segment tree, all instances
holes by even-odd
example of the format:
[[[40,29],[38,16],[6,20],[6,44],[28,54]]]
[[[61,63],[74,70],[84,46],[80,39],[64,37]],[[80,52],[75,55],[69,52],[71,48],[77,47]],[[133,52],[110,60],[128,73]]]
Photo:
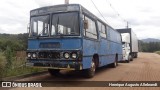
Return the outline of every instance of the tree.
[[[139,41],[139,50],[143,52],[151,52],[160,51],[160,42],[152,42],[146,43],[142,41]]]
[[[11,49],[8,45],[7,48],[5,52],[6,61],[7,61],[5,66],[6,66],[7,71],[9,69],[11,69],[12,65],[12,60],[13,54]]]

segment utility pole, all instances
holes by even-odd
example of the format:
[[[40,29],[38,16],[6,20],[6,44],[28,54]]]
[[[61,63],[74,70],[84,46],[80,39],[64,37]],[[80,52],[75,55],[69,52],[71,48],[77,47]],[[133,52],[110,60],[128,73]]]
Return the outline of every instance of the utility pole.
[[[65,4],[69,4],[69,0],[65,0]]]
[[[127,23],[126,28],[130,27],[128,25],[128,20]]]

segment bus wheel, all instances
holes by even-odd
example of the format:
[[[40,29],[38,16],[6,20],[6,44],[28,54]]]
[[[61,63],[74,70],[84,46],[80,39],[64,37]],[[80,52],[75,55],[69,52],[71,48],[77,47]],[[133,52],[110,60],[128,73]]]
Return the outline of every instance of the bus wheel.
[[[115,67],[118,66],[118,59],[117,55],[116,55],[114,63],[111,64],[112,69],[113,68],[117,68]]]
[[[95,74],[96,66],[94,60],[92,60],[91,64],[91,68],[85,70],[85,76],[88,78],[92,78]]]
[[[49,75],[56,76],[59,74],[60,70],[58,69],[48,69],[48,72],[51,74]]]

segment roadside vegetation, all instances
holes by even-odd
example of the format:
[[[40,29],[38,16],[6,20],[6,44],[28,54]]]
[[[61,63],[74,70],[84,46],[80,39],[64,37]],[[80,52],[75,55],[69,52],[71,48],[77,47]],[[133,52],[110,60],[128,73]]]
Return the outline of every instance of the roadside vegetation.
[[[160,51],[159,51],[154,52],[160,55]]]
[[[153,52],[158,53],[159,53],[160,49],[160,42],[151,42],[147,43],[140,41],[139,42],[139,51],[144,52],[150,52],[155,53]]]
[[[37,72],[45,70],[43,69],[27,67],[25,66],[26,58],[25,52],[27,48],[27,42],[28,34],[19,34],[15,35],[5,34],[0,34],[0,81],[3,78],[13,76],[21,75]]]

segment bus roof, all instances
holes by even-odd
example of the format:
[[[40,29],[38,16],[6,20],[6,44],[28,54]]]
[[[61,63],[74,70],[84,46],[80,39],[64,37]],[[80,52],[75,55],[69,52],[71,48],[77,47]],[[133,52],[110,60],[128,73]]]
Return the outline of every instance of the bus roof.
[[[78,4],[59,4],[61,5],[48,6],[35,9],[30,11],[30,15],[32,16],[45,14],[57,12],[62,12],[75,11],[80,11],[80,5]]]
[[[100,19],[85,8],[81,5],[79,4],[59,4],[61,5],[48,6],[35,9],[31,10],[30,13],[31,16],[42,15],[52,13],[64,12],[73,11],[82,11],[82,12],[87,14],[92,18],[97,20],[103,23],[109,27],[113,29],[112,27],[104,22]]]

